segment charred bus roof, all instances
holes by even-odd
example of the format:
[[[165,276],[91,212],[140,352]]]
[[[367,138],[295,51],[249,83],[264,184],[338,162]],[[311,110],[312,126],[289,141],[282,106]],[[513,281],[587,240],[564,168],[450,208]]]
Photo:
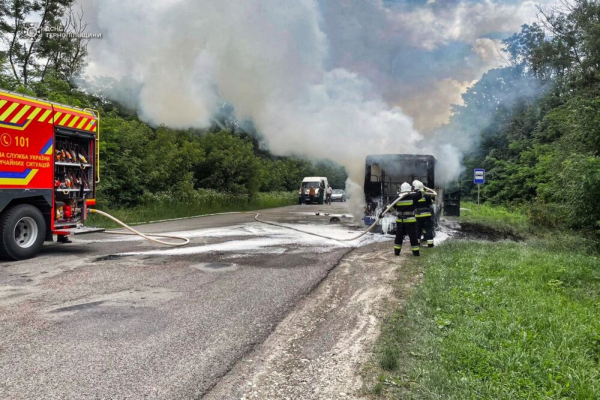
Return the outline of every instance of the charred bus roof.
[[[381,196],[386,197],[395,195],[399,189],[400,185],[404,182],[412,183],[413,180],[417,179],[423,182],[427,186],[432,188],[435,187],[435,178],[434,173],[436,159],[431,155],[407,154],[384,154],[380,155],[370,155],[366,157],[365,180],[364,188],[366,196]]]
[[[376,164],[383,161],[386,162],[408,162],[412,161],[423,162],[435,162],[435,157],[431,155],[409,154],[383,154],[379,155],[368,155],[366,158],[366,164]]]

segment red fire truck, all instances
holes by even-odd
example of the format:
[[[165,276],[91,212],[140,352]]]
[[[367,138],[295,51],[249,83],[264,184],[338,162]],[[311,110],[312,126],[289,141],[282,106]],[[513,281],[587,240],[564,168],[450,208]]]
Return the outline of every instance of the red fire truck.
[[[44,241],[52,241],[55,234],[58,242],[68,243],[70,234],[86,233],[97,230],[82,228],[88,213],[88,207],[95,205],[96,186],[99,181],[99,114],[92,109],[80,109],[0,90],[0,258],[7,260],[19,260],[34,257],[41,249]]]

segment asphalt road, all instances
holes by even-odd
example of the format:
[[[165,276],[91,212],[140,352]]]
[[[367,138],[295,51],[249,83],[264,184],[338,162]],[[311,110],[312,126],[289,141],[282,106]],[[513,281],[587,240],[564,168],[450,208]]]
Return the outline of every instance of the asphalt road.
[[[32,260],[0,264],[0,399],[34,399],[131,398],[190,399],[202,397],[246,354],[263,342],[295,305],[307,295],[353,247],[349,245],[254,222],[254,213],[224,215],[151,224],[140,227],[143,232],[177,232],[191,238],[192,243],[185,248],[170,249],[130,237],[99,234],[78,236],[74,244],[47,244],[38,258]],[[319,210],[340,214],[346,213],[343,203],[330,206],[297,206],[261,211],[262,219],[292,224],[298,228],[345,237],[351,236],[350,220],[339,215],[342,225],[329,223],[331,216],[313,215]]]

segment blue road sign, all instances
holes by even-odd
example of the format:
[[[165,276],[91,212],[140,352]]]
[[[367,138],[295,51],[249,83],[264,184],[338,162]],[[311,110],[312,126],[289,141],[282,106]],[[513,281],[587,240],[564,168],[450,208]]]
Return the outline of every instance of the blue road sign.
[[[479,185],[485,183],[485,169],[476,169],[478,168],[474,169],[474,183]]]

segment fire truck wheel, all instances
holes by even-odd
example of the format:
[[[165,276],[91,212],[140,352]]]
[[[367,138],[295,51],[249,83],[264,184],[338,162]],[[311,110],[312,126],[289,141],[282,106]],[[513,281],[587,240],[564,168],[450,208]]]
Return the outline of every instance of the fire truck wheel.
[[[46,234],[46,225],[44,217],[38,208],[25,204],[21,204],[13,207],[5,211],[0,218],[0,233],[2,236],[0,243],[0,259],[16,261],[31,258],[37,255],[43,244]]]

